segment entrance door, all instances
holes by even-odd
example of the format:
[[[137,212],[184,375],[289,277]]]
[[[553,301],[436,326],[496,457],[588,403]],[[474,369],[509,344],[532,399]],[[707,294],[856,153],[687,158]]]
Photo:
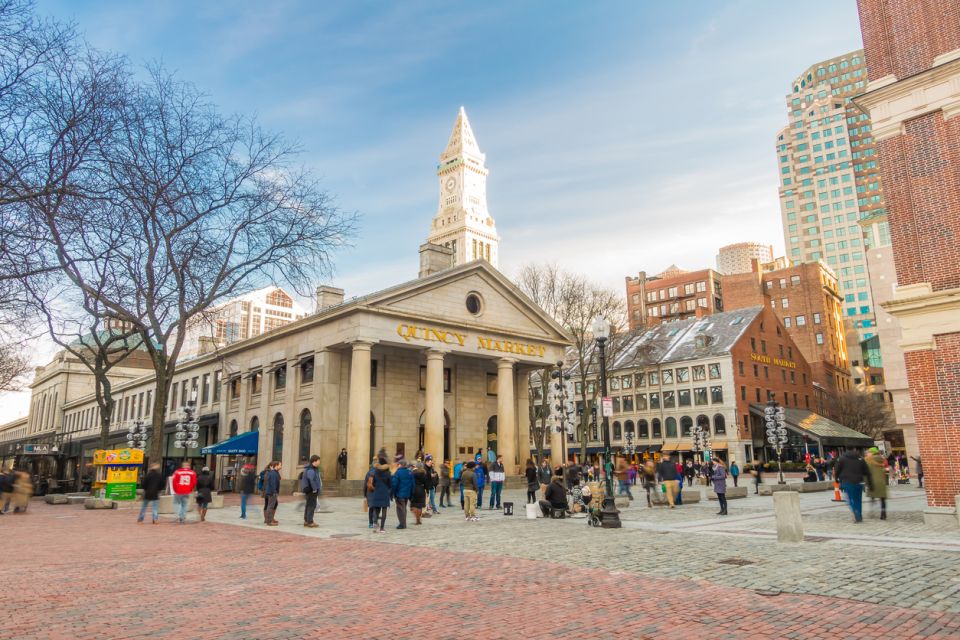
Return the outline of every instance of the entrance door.
[[[497,415],[492,415],[487,422],[487,447],[488,451],[493,450],[496,454],[497,450]]]

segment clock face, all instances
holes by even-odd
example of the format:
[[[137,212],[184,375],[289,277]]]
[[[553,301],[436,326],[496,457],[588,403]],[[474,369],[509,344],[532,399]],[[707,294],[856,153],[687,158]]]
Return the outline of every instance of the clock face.
[[[458,183],[454,177],[449,177],[445,182],[445,189],[449,192],[453,191]]]

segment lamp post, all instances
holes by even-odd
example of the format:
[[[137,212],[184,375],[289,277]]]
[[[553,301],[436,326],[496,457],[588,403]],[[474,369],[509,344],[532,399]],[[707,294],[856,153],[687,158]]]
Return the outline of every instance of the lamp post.
[[[611,448],[609,418],[605,411],[601,411],[604,449],[605,484],[603,507],[601,513],[602,528],[621,528],[621,523],[614,501],[612,480],[613,466],[611,459]],[[597,316],[592,323],[592,329],[599,351],[601,395],[603,402],[607,399],[606,363],[605,347],[610,334],[610,323],[603,316]]]
[[[195,415],[197,390],[193,388],[191,396],[191,400],[183,407],[183,416],[176,426],[175,439],[174,447],[184,449],[199,447],[198,437],[199,431],[199,425]]]
[[[770,399],[764,409],[767,438],[768,443],[774,447],[777,456],[778,470],[778,484],[785,484],[782,468],[782,454],[783,446],[787,444],[787,431],[785,427],[785,413],[783,407],[780,407],[774,399]]]
[[[563,434],[561,438],[561,464],[566,462],[566,444],[567,436],[573,431],[573,417],[575,410],[572,398],[574,397],[573,384],[570,379],[570,374],[563,371],[563,361],[558,361],[556,370],[551,373],[552,381],[548,390],[548,400],[554,431]]]

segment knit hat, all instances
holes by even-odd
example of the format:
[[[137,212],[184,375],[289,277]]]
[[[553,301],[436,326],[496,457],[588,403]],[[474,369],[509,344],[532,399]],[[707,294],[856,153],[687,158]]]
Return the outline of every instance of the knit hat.
[[[431,461],[433,460],[433,456],[431,454],[427,454],[424,460],[427,461]]]

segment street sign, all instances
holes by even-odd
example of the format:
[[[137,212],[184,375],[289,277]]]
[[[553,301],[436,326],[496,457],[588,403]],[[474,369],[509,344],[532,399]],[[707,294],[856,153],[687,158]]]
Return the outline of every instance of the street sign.
[[[611,397],[603,397],[602,402],[602,417],[613,417],[613,405]]]

